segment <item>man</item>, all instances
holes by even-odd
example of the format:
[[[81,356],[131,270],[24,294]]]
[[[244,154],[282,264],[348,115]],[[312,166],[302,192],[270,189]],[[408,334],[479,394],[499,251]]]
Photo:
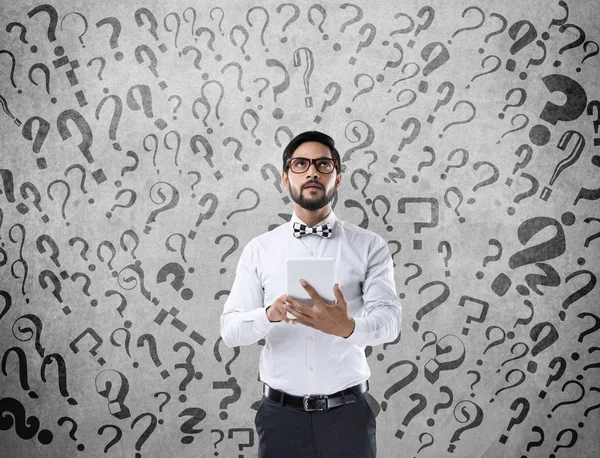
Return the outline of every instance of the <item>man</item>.
[[[291,221],[251,240],[243,250],[236,271],[236,276],[221,317],[221,336],[228,347],[252,344],[262,338],[267,338],[260,356],[260,378],[263,383],[263,398],[254,420],[259,437],[259,458],[311,457],[316,458],[370,458],[376,456],[376,421],[370,404],[377,403],[368,391],[368,379],[371,373],[364,352],[365,346],[382,344],[396,339],[401,329],[401,307],[395,291],[393,264],[386,242],[377,234],[336,218],[331,208],[331,200],[341,184],[341,160],[332,138],[322,132],[308,131],[293,138],[283,152],[282,180],[295,203]],[[335,303],[326,303],[309,284],[304,287],[314,300],[314,306],[308,306],[286,295],[285,262],[288,257],[336,258],[338,284],[334,287]],[[287,318],[288,310],[295,319]]]

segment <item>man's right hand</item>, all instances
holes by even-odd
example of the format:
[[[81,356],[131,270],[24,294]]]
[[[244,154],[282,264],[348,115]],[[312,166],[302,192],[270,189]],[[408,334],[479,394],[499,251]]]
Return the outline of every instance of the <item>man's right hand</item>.
[[[274,303],[267,307],[266,312],[269,321],[274,322],[285,321],[286,323],[292,321],[287,315],[287,311],[284,309],[284,305],[290,305],[287,302],[287,294],[284,294],[277,299]]]

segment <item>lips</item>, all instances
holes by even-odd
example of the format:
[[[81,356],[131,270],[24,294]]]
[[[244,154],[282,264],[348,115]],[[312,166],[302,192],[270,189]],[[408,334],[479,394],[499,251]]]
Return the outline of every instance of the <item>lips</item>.
[[[309,185],[305,186],[305,189],[321,189],[321,187],[316,185]]]

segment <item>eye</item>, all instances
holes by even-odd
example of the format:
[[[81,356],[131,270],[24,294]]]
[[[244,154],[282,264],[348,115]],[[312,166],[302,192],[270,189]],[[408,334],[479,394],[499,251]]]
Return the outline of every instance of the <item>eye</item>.
[[[305,165],[306,163],[306,161],[302,159],[295,159],[295,162],[296,166],[301,167]]]
[[[319,161],[319,166],[325,168],[329,168],[331,166],[331,162],[327,160],[323,160]]]

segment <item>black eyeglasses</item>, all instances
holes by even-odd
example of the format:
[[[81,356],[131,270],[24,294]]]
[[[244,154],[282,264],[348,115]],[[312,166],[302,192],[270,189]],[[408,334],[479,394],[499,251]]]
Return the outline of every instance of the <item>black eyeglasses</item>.
[[[324,174],[328,174],[332,173],[335,168],[335,163],[333,159],[327,158],[323,158],[311,159],[299,157],[295,157],[288,160],[288,165],[290,169],[293,173],[303,173],[307,171],[314,162],[316,168],[318,172]]]

